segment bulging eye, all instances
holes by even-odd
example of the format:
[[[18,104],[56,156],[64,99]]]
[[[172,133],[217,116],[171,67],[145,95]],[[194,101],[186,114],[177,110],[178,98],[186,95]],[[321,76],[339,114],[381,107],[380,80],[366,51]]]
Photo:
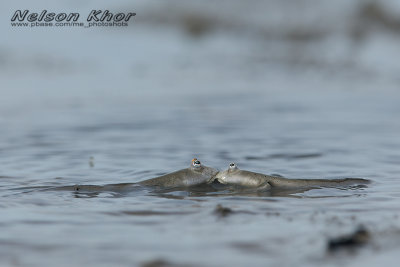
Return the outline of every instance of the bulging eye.
[[[201,162],[195,158],[192,160],[192,165],[195,167],[200,167],[201,166]]]
[[[234,163],[230,163],[229,167],[231,168],[235,168],[236,166],[236,164]]]

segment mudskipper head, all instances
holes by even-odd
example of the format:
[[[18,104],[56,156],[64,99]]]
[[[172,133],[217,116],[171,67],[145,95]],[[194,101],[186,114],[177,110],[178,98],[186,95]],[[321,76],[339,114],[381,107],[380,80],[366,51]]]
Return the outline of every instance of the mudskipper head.
[[[200,170],[201,168],[201,163],[197,158],[193,158],[191,162],[191,168],[195,170]]]
[[[231,172],[238,169],[237,165],[234,163],[230,163],[229,166],[228,170],[226,171]]]
[[[239,170],[236,164],[234,163],[230,163],[228,169],[224,171],[219,172],[215,177],[214,179],[219,180],[217,181],[223,184],[227,184],[227,180],[231,175],[234,172],[238,170]]]
[[[214,177],[218,172],[219,171],[213,168],[209,167],[208,167],[202,164],[201,163],[197,158],[193,158],[191,162],[191,165],[189,169],[190,175],[188,176],[192,177],[192,179],[188,178],[188,180],[191,180],[192,184],[199,184],[205,182],[205,183],[209,183],[213,181]]]

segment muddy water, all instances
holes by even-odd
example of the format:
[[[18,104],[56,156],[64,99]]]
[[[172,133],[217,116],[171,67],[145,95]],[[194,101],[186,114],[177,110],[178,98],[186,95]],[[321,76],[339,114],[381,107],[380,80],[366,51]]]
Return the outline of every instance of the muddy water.
[[[249,18],[227,25],[223,20],[214,20],[216,32],[181,31],[174,20],[162,27],[151,19],[158,11],[143,2],[137,2],[147,17],[125,30],[19,30],[1,26],[8,38],[1,47],[0,152],[0,265],[5,266],[162,266],[166,265],[199,266],[266,266],[319,266],[323,264],[333,266],[374,266],[378,263],[394,264],[400,249],[400,119],[397,61],[392,52],[398,47],[397,35],[389,31],[368,33],[362,41],[355,41],[338,29],[323,28],[328,37],[296,43],[274,35],[261,37],[258,32],[242,35],[260,22]],[[332,178],[355,177],[370,179],[369,187],[330,188],[279,192],[242,192],[227,190],[156,191],[136,186],[111,191],[107,185],[137,182],[187,167],[194,156],[206,165],[224,170],[232,160],[242,169],[294,178]],[[372,237],[364,247],[331,253],[327,251],[328,240],[354,231],[360,225],[365,225]],[[86,186],[86,190],[77,192],[69,189],[78,184]],[[68,38],[75,40],[79,45],[71,45]],[[342,23],[354,23],[344,17]]]

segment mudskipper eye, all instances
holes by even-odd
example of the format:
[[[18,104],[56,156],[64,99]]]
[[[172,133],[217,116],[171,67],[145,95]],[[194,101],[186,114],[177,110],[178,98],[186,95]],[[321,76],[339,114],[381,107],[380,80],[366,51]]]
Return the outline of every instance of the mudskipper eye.
[[[229,167],[231,168],[235,168],[236,167],[235,163],[230,163]]]
[[[201,165],[200,161],[195,158],[192,160],[192,163],[193,167],[200,167]]]

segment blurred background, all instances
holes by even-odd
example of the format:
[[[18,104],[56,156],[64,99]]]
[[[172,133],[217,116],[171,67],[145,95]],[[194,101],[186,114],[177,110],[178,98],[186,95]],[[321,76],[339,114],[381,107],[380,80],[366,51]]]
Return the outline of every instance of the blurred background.
[[[211,156],[210,148],[219,149],[218,158],[227,151],[233,153],[243,144],[250,153],[254,152],[247,145],[274,140],[274,136],[295,138],[302,134],[316,134],[327,129],[325,125],[317,122],[329,123],[343,128],[352,127],[363,135],[369,127],[367,120],[374,119],[379,129],[398,127],[398,121],[393,121],[392,114],[399,112],[398,94],[400,62],[397,58],[400,27],[400,7],[396,1],[315,1],[311,0],[291,1],[196,1],[152,1],[118,1],[112,4],[106,1],[60,1],[56,3],[22,1],[3,3],[1,32],[3,36],[0,47],[1,89],[0,121],[3,134],[9,137],[19,135],[24,139],[27,132],[38,135],[61,129],[56,138],[69,143],[69,149],[85,147],[95,149],[89,144],[92,134],[97,136],[104,131],[126,127],[142,131],[136,139],[143,138],[140,143],[147,142],[148,146],[141,145],[139,153],[146,158],[149,150],[156,149],[161,154],[152,160],[165,166],[165,151],[181,153],[166,153],[177,165],[194,154]],[[10,18],[17,9],[40,13],[44,9],[56,12],[80,12],[82,21],[93,8],[118,12],[137,12],[126,27],[99,27],[95,28],[61,27],[10,27]],[[107,156],[108,146],[103,142],[104,147],[87,153]],[[79,127],[73,138],[64,131]],[[148,126],[153,135],[146,134],[144,125]],[[223,142],[230,138],[234,139],[224,147]],[[225,134],[236,132],[231,138]],[[375,133],[367,137],[375,138]]]
[[[393,254],[365,253],[355,261],[330,261],[334,265],[339,264],[373,266],[375,257],[390,263],[398,252],[399,202],[400,140],[400,59],[400,2],[392,0],[372,1],[285,0],[213,1],[144,0],[126,1],[39,1],[6,1],[1,4],[0,82],[0,181],[4,190],[32,186],[135,182],[186,167],[194,156],[209,166],[224,170],[232,160],[244,169],[299,178],[332,178],[354,176],[368,178],[376,183],[367,198],[363,192],[313,191],[295,195],[304,201],[294,198],[261,198],[267,202],[242,201],[240,197],[227,198],[209,197],[199,202],[184,194],[183,200],[145,198],[111,199],[93,199],[88,208],[64,195],[28,194],[11,196],[6,190],[2,192],[1,222],[5,230],[0,236],[0,253],[5,264],[16,266],[26,263],[68,265],[67,259],[76,252],[99,246],[110,248],[110,255],[99,249],[80,257],[73,257],[76,264],[111,264],[141,263],[160,258],[178,262],[210,265],[223,263],[260,265],[270,263],[288,266],[299,263],[319,265],[324,245],[323,240],[312,235],[316,232],[324,237],[350,230],[358,223],[367,223],[373,230],[397,237],[390,241]],[[40,13],[44,8],[50,12],[79,12],[83,21],[92,9],[137,13],[126,27],[12,27],[9,20],[17,9]],[[149,210],[162,208],[173,217],[150,216],[154,226],[133,228],[126,226],[126,218],[111,216],[117,204],[124,210],[139,208]],[[223,221],[210,228],[214,219],[203,219],[212,212],[217,201],[261,215],[256,218],[240,217],[230,222],[231,230],[223,228]],[[204,239],[193,236],[193,229],[180,225],[185,237],[173,229],[181,218],[176,208],[199,212],[180,223],[194,225],[201,221],[206,224],[194,231]],[[84,226],[75,228],[75,224],[95,224],[98,231],[113,234],[115,219],[127,232],[103,239]],[[283,217],[265,223],[265,202],[271,211],[281,211]],[[271,239],[271,232],[259,231],[269,224],[277,229],[273,244],[265,245],[261,240]],[[309,224],[309,214],[325,210],[335,206],[313,224]],[[66,218],[59,214],[60,207],[76,207]],[[54,220],[55,216],[64,221],[49,228],[41,223]],[[54,232],[62,249],[46,250],[54,245]],[[141,239],[125,240],[125,233],[137,234]],[[38,256],[41,248],[51,254],[46,260]],[[197,252],[201,246],[210,257],[200,257]],[[38,210],[42,217],[27,222],[25,218],[37,216]],[[142,244],[149,238],[160,245]],[[242,223],[248,220],[253,222],[250,230]],[[69,235],[71,229],[81,234],[77,237]],[[332,196],[313,202],[313,197]],[[36,232],[30,230],[33,223],[40,229]],[[247,242],[235,245],[234,238]],[[23,256],[17,252],[21,249],[29,251]],[[136,218],[129,217],[129,223],[137,223]],[[334,216],[344,219],[332,223]],[[108,256],[109,261],[103,261],[101,255]],[[94,217],[81,217],[84,212]],[[77,246],[73,238],[82,241]]]

